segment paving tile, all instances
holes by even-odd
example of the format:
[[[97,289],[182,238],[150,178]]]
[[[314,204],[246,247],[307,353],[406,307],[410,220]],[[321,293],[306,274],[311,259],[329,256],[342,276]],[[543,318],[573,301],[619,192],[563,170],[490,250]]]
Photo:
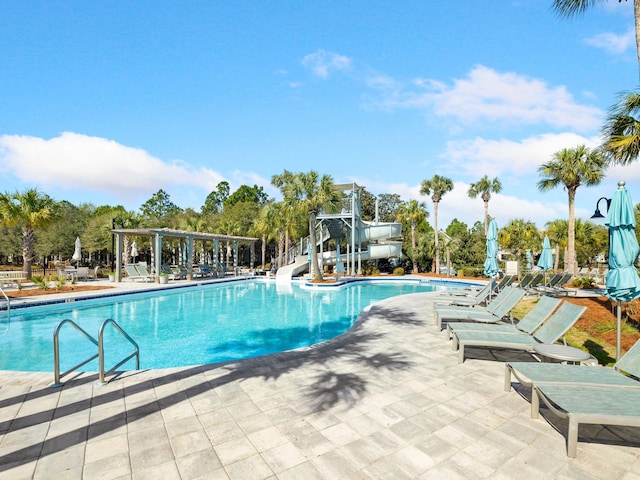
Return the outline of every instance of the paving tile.
[[[176,464],[182,479],[208,478],[220,478],[218,474],[223,474],[223,465],[212,447],[198,450],[176,458]]]
[[[90,461],[85,461],[83,474],[85,479],[100,480],[115,480],[124,477],[131,477],[132,473],[130,460],[128,452],[123,452]]]
[[[85,463],[90,463],[99,461],[103,459],[115,456],[121,454],[127,454],[128,458],[129,446],[127,434],[119,434],[121,435],[112,436],[105,438],[99,438],[87,443],[85,453]]]
[[[231,464],[249,457],[258,453],[255,448],[245,436],[237,439],[228,441],[219,445],[215,445],[214,449],[221,461],[226,465]]]
[[[307,459],[303,452],[292,443],[288,442],[262,452],[262,455],[271,468],[276,474],[289,469],[294,466],[306,461]]]
[[[247,480],[257,480],[266,479],[271,477],[275,474],[264,459],[260,455],[256,454],[247,458],[226,466],[226,471],[230,479]]]

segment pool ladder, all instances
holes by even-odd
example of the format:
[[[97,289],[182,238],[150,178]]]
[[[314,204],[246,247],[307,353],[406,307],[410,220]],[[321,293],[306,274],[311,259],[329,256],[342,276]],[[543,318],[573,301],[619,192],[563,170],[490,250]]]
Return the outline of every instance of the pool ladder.
[[[6,302],[7,320],[6,325],[6,329],[2,330],[1,334],[4,334],[8,332],[10,323],[10,300],[8,296],[6,294],[2,287],[2,284],[0,284],[0,291]],[[4,310],[5,309],[0,309],[0,310]]]
[[[139,370],[139,345],[112,319],[108,319],[104,321],[100,327],[97,340],[69,318],[60,322],[55,329],[53,337],[54,357],[54,383],[50,386],[57,387],[64,385],[60,381],[61,377],[67,375],[93,360],[99,358],[99,385],[106,385],[105,376],[113,372],[119,367],[135,356],[136,360],[136,370]],[[60,374],[59,335],[61,328],[66,324],[68,324],[75,328],[79,333],[98,347],[98,352],[75,366]],[[134,351],[106,372],[104,364],[104,330],[107,325],[111,325],[129,341],[134,347]]]

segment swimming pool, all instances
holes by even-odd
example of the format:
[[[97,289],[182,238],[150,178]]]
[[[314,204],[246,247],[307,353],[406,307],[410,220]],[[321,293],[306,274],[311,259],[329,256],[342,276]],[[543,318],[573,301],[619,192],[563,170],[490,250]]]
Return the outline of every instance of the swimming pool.
[[[384,299],[403,294],[432,291],[434,287],[422,282],[397,282],[393,281],[355,282],[338,289],[317,288],[310,291],[294,283],[281,285],[274,282],[253,280],[192,287],[41,307],[13,310],[9,321],[0,321],[0,370],[53,371],[53,333],[57,324],[64,319],[71,319],[92,336],[97,337],[100,326],[105,319],[114,319],[140,346],[140,369],[196,365],[246,358],[308,346],[333,338],[349,329],[366,306]],[[65,371],[94,354],[97,348],[71,327],[60,329],[60,371]],[[108,369],[130,353],[133,348],[112,328],[105,330],[105,365]],[[98,371],[97,360],[84,366],[82,371]],[[134,368],[132,359],[123,369]]]

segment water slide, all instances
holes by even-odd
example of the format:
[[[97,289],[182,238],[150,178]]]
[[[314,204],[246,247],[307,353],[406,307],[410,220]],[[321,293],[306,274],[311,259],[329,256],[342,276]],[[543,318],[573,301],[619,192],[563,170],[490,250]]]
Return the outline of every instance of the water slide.
[[[400,257],[402,252],[402,242],[390,240],[400,238],[403,226],[399,223],[382,223],[366,222],[362,221],[360,230],[360,240],[363,246],[360,256],[361,261],[386,258]],[[276,279],[285,281],[290,280],[294,276],[308,271],[310,263],[308,255],[302,255],[297,257],[294,263],[279,268],[276,275]],[[322,265],[335,265],[337,261],[337,251],[326,251],[322,253]],[[344,264],[348,261],[346,252],[341,252],[340,259]],[[372,241],[376,241],[381,243],[368,243]]]

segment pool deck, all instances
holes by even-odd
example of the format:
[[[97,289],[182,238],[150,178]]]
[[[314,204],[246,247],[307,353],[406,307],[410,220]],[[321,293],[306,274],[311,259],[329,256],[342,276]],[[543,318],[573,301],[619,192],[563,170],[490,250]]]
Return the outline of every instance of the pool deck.
[[[413,294],[385,300],[364,311],[355,327],[338,338],[312,348],[236,362],[172,369],[124,372],[105,386],[96,386],[97,374],[79,374],[60,388],[51,388],[53,374],[0,371],[0,479],[289,479],[520,479],[539,478],[568,479],[640,479],[640,428],[582,426],[577,458],[566,457],[565,436],[568,424],[547,412],[539,419],[530,419],[530,390],[520,387],[504,392],[504,360],[532,358],[528,355],[469,348],[468,359],[460,365],[445,332],[437,331],[433,319],[431,294]],[[117,286],[133,290],[144,284]]]

